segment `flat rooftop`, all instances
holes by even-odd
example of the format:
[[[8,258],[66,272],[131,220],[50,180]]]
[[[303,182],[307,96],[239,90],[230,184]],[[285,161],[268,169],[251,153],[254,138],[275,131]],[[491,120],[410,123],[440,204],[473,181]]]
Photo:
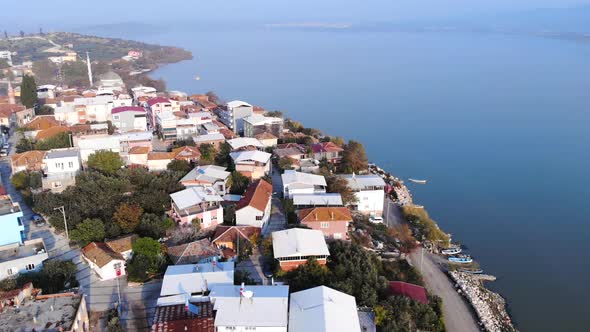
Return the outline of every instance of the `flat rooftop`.
[[[37,240],[26,241],[24,245],[13,244],[0,247],[0,263],[4,262],[37,255],[39,253],[41,256],[41,252],[47,255],[46,249],[42,240],[36,239]]]
[[[10,307],[5,308],[0,317],[0,331],[32,331],[33,329],[37,331],[58,331],[60,325],[66,331],[70,330],[75,319],[81,301],[81,297],[77,295],[73,295],[63,294],[63,295],[41,300],[37,299],[33,301],[26,301],[17,309]]]
[[[12,213],[18,212],[20,211],[20,207],[17,203],[15,206],[10,198],[5,198],[7,199],[1,199],[0,202],[0,215],[4,215]]]

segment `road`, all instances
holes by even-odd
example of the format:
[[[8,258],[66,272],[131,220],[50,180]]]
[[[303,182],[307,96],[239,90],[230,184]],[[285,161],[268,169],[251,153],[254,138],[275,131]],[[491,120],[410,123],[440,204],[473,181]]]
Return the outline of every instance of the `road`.
[[[384,222],[388,227],[393,227],[401,225],[403,221],[403,218],[400,207],[389,199],[388,197],[385,197],[384,204],[384,210],[383,214]]]
[[[447,331],[459,331],[464,332],[475,331],[479,331],[479,327],[470,307],[463,298],[454,288],[452,283],[435,262],[431,254],[424,248],[420,247],[410,253],[409,261],[411,265],[420,270],[425,282],[426,286],[429,292],[442,298],[442,307],[445,324]]]
[[[268,226],[264,228],[262,235],[265,237],[269,236],[272,232],[282,230],[286,228],[287,222],[280,198],[283,192],[281,175],[278,169],[273,168],[271,173],[273,190],[272,199],[271,215],[268,222]]]
[[[55,234],[48,224],[39,228],[30,221],[34,213],[31,209],[23,200],[19,191],[15,189],[10,180],[11,172],[9,157],[4,157],[0,162],[0,173],[3,185],[7,192],[12,198],[14,202],[18,202],[23,212],[25,231],[28,239],[43,238],[49,257],[56,259],[73,261],[77,267],[76,277],[80,285],[81,290],[85,297],[89,311],[105,311],[113,307],[118,300],[117,280],[101,281],[98,277],[81,258],[79,248],[72,248],[63,234]],[[122,321],[125,325],[127,331],[144,331],[153,316],[156,302],[160,292],[161,281],[154,281],[134,287],[128,287],[126,277],[121,277],[119,281],[122,306]],[[18,134],[14,134],[9,139],[10,147],[9,156],[14,154]],[[97,330],[103,330],[99,326]]]

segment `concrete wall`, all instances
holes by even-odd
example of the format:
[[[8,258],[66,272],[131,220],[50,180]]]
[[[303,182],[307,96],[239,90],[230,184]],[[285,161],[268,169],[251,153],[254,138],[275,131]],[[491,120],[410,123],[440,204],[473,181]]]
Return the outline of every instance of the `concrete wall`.
[[[380,190],[369,190],[356,192],[355,195],[358,201],[354,205],[356,209],[360,212],[368,214],[374,214],[381,217],[383,211],[384,197],[384,192],[381,188]]]
[[[0,246],[16,243],[22,243],[24,239],[24,224],[22,221],[23,215],[22,211],[17,211],[19,212],[10,213],[0,216],[0,229],[2,230],[0,233]]]
[[[301,223],[312,229],[322,231],[322,232],[326,238],[331,240],[336,239],[348,240],[348,233],[347,235],[348,227],[349,222],[345,221],[325,221],[327,228],[322,227],[322,221],[314,221],[312,222],[305,222]]]

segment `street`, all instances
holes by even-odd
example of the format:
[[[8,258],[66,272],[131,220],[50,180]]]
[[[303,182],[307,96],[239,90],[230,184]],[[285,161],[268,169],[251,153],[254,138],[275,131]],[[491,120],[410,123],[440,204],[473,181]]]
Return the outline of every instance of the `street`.
[[[389,227],[393,227],[401,225],[403,221],[403,218],[401,210],[399,206],[393,202],[386,196],[384,202],[384,207],[383,216],[385,225]]]
[[[283,191],[281,174],[277,169],[273,168],[271,173],[273,190],[272,199],[271,215],[269,219],[267,227],[264,228],[262,235],[265,237],[269,236],[273,232],[282,230],[286,228],[287,223],[285,213],[284,213],[280,197],[281,197]]]
[[[447,331],[480,331],[470,307],[459,293],[458,294],[448,277],[442,272],[440,268],[435,262],[431,254],[423,248],[419,247],[410,253],[408,261],[421,272],[427,288],[429,292],[442,298],[442,307],[445,324]]]

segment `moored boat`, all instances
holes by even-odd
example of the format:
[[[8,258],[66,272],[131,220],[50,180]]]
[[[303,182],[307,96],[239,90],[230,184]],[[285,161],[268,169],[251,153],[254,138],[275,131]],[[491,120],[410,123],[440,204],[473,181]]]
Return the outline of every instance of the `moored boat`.
[[[462,252],[462,249],[459,247],[452,247],[450,248],[449,248],[441,250],[441,253],[445,255],[456,255]]]
[[[460,272],[472,274],[482,274],[483,272],[483,270],[481,269],[468,269],[462,268],[457,270]]]
[[[411,182],[419,184],[426,184],[427,182],[427,180],[415,179],[411,178],[407,179]]]
[[[447,259],[451,262],[454,263],[466,264],[474,262],[473,261],[473,259],[469,256],[452,256]]]

